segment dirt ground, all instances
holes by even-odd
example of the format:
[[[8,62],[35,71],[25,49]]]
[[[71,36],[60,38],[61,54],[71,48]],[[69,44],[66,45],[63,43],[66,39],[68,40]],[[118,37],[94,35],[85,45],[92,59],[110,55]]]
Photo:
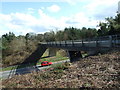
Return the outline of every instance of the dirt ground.
[[[106,54],[101,54],[94,56],[90,56],[86,58],[80,60],[69,65],[69,67],[64,70],[58,70],[56,71],[52,69],[54,68],[49,68],[49,69],[38,72],[35,72],[28,74],[16,76],[12,78],[8,79],[2,81],[2,87],[5,88],[79,88],[83,87],[98,88],[120,88],[120,82],[119,84],[120,78],[120,51],[113,51]]]

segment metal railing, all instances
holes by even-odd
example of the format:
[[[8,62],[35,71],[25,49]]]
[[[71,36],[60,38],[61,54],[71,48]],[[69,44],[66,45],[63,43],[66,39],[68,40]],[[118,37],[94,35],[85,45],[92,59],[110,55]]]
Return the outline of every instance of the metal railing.
[[[66,47],[71,47],[69,46],[76,47],[120,47],[120,35],[113,35],[109,36],[105,36],[101,37],[91,38],[79,40],[73,40],[61,41],[47,42],[41,44],[46,44],[46,45],[54,47],[59,47],[57,46],[61,47],[59,46]]]

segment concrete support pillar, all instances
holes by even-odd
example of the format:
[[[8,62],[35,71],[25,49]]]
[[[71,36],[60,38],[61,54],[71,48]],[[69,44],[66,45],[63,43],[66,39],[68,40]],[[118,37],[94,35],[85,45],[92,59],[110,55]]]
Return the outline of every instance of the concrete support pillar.
[[[70,57],[70,62],[72,62],[80,60],[82,57],[82,55],[80,51],[68,51],[69,59]]]
[[[54,48],[49,48],[49,56],[56,56],[56,49]]]

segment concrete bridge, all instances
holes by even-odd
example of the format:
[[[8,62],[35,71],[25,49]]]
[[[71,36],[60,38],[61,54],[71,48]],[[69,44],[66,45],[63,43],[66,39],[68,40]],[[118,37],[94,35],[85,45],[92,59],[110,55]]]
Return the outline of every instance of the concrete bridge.
[[[92,55],[93,54],[100,53],[98,52],[103,52],[109,50],[113,49],[111,48],[116,48],[120,49],[120,35],[114,35],[110,36],[107,36],[94,38],[88,39],[78,40],[62,41],[47,42],[43,42],[38,44],[38,48],[21,64],[25,64],[32,63],[36,64],[37,62],[41,57],[48,47],[49,49],[49,56],[53,56],[56,55],[56,48],[63,49],[67,51],[71,62],[73,62],[77,60],[81,60],[79,59],[82,58],[81,51],[85,51],[89,53],[88,54]]]

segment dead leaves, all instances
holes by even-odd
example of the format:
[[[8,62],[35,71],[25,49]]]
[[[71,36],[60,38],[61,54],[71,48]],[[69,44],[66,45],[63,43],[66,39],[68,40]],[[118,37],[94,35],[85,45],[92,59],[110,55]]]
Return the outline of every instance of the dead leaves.
[[[107,88],[107,87],[111,88],[115,87],[116,88],[120,87],[119,85],[120,73],[120,52],[118,51],[116,52],[114,52],[106,54],[96,56],[92,56],[88,57],[76,62],[69,65],[69,67],[67,67],[67,69],[60,71],[64,68],[60,66],[56,71],[54,68],[50,68],[43,71],[35,72],[29,74],[16,76],[10,79],[4,80],[3,83],[3,87],[14,87],[18,88],[20,87],[25,88],[29,87],[34,88],[76,88],[85,87],[102,88]],[[66,64],[67,66],[67,63]]]

